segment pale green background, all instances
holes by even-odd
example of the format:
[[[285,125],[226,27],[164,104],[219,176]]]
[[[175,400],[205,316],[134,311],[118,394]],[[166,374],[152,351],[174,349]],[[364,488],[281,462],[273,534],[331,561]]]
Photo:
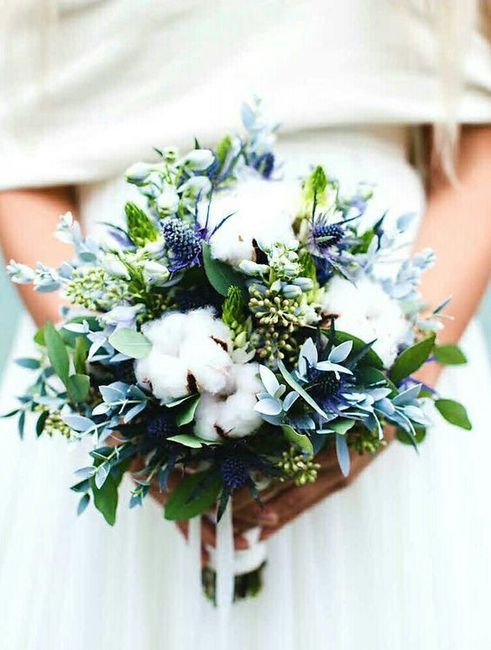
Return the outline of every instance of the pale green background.
[[[4,270],[4,265],[0,256],[0,313],[1,317],[0,334],[0,373],[5,362],[12,342],[15,335],[16,328],[22,309],[15,291],[6,277]],[[485,327],[487,342],[491,360],[491,337],[489,334],[491,326],[491,288],[484,301],[480,311],[480,315],[481,321]]]

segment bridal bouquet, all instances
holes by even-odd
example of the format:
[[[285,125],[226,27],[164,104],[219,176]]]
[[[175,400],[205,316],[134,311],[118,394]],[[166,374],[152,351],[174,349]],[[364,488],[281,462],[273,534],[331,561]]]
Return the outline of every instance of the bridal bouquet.
[[[375,454],[384,444],[384,426],[394,425],[399,440],[417,447],[429,427],[428,403],[433,403],[445,419],[466,429],[471,427],[464,408],[414,379],[413,374],[430,359],[442,363],[466,362],[459,348],[435,343],[445,303],[430,313],[417,292],[421,274],[435,261],[428,250],[402,262],[396,275],[384,273],[401,233],[407,230],[411,217],[406,214],[390,225],[384,215],[367,221],[373,190],[363,183],[349,196],[321,165],[314,167],[299,181],[283,178],[273,148],[276,127],[264,121],[259,103],[243,107],[244,136],[226,136],[215,148],[205,148],[196,141],[194,149],[182,155],[172,148],[157,150],[157,162],[134,164],[125,175],[135,199],[126,203],[123,225],[106,225],[110,236],[100,241],[84,236],[70,213],[62,215],[56,236],[74,247],[76,256],[55,270],[40,263],[35,270],[14,261],[7,267],[14,283],[33,283],[36,291],[61,291],[67,305],[57,326],[49,322],[35,334],[39,356],[17,360],[36,374],[15,412],[22,435],[27,412],[36,414],[36,434],[61,434],[71,441],[92,440],[88,465],[79,469],[73,490],[81,495],[79,513],[92,501],[110,525],[115,523],[120,483],[125,473],[133,476],[129,507],[140,506],[152,488],[166,493],[165,519],[181,521],[212,512],[218,521],[228,511],[235,491],[248,491],[260,504],[263,490],[282,481],[301,486],[317,480],[319,452],[332,444],[344,475],[350,472],[350,451]],[[251,567],[235,580],[237,596],[257,590],[259,567]],[[214,576],[204,572],[207,591],[213,596]]]

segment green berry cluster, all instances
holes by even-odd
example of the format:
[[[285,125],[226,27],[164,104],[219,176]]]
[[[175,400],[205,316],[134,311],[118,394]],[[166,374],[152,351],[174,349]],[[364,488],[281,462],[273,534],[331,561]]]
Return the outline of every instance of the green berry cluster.
[[[292,480],[296,486],[302,486],[308,483],[313,483],[317,480],[318,472],[320,468],[320,464],[316,463],[313,459],[306,456],[292,447],[287,451],[283,452],[282,458],[278,463],[278,467],[282,470],[285,476],[280,481]]]
[[[48,416],[44,424],[43,431],[51,436],[56,434],[60,434],[66,437],[66,438],[70,438],[72,432],[70,427],[62,420],[60,411],[55,411]]]
[[[385,440],[380,438],[375,434],[365,429],[358,432],[355,432],[350,435],[349,442],[349,446],[360,454],[369,453],[373,454],[377,452],[387,444]]]
[[[66,296],[71,303],[79,305],[89,310],[94,311],[101,309],[110,309],[114,304],[119,304],[127,298],[127,289],[124,283],[116,281],[108,276],[105,270],[99,267],[83,267],[74,271],[72,277],[66,287]]]
[[[254,345],[258,351],[260,358],[272,361],[275,357],[293,359],[298,351],[298,345],[293,335],[297,327],[301,324],[298,314],[300,306],[300,297],[288,298],[281,295],[271,287],[263,292],[252,286],[250,292],[249,308],[254,315],[257,324],[252,337]]]

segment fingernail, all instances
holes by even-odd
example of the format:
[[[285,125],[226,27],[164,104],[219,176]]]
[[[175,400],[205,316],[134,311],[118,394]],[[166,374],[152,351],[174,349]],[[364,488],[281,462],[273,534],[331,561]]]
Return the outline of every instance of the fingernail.
[[[277,513],[272,510],[266,508],[259,512],[258,517],[258,522],[264,525],[269,525],[273,526],[279,523],[279,518]]]
[[[249,544],[246,538],[241,536],[235,538],[235,548],[238,550],[246,550],[249,548]]]

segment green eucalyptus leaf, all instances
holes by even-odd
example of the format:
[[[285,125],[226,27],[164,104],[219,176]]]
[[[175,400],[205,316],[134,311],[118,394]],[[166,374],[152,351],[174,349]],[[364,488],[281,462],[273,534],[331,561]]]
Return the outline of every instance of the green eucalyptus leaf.
[[[196,395],[185,401],[182,407],[179,411],[176,416],[176,422],[179,427],[186,425],[192,422],[195,416],[195,413],[199,403],[200,399],[200,395]]]
[[[430,355],[433,349],[435,340],[435,336],[433,335],[404,350],[396,359],[390,371],[390,377],[395,384],[399,383],[421,367]]]
[[[141,333],[129,328],[119,328],[108,339],[110,344],[118,351],[131,358],[140,359],[146,356],[150,352],[152,345],[150,341]]]
[[[78,336],[75,341],[75,346],[73,354],[73,359],[75,370],[77,374],[85,374],[86,370],[86,360],[88,355],[89,345],[87,339],[82,336]]]
[[[332,430],[341,435],[345,435],[356,423],[356,421],[352,419],[343,418],[339,418],[338,420],[332,421],[327,424],[327,427]]]
[[[164,515],[167,520],[186,520],[199,515],[207,511],[215,505],[223,485],[220,476],[216,473],[210,474],[210,471],[203,471],[185,477],[171,494],[165,506]]]
[[[177,435],[167,438],[167,440],[179,443],[187,447],[194,448],[201,448],[206,442],[193,435],[189,434],[177,434]]]
[[[203,262],[206,275],[210,283],[217,292],[226,298],[230,286],[238,286],[241,290],[245,291],[244,277],[231,266],[221,261],[214,258],[211,253],[211,248],[209,244],[204,242],[202,246],[203,258]]]
[[[75,374],[68,377],[67,384],[66,384],[68,392],[72,400],[76,402],[81,402],[85,401],[88,395],[90,386],[90,380],[88,375],[82,374]]]
[[[109,525],[113,526],[116,520],[116,513],[118,502],[118,480],[111,474],[109,474],[100,489],[96,486],[94,477],[90,479],[93,495],[95,507],[100,511]]]
[[[426,428],[422,427],[415,427],[415,436],[413,436],[403,429],[399,427],[396,431],[396,437],[398,441],[404,444],[413,446],[421,444],[424,440],[426,436]]]
[[[36,423],[36,433],[37,437],[40,437],[43,432],[44,428],[44,425],[49,415],[49,411],[46,411],[42,412],[38,419]]]
[[[61,336],[52,323],[49,321],[45,324],[44,331],[44,336],[49,360],[54,371],[64,384],[67,384],[69,373],[69,358],[67,350]]]
[[[433,354],[437,362],[443,365],[459,365],[467,363],[467,359],[465,355],[458,346],[452,344],[436,345],[433,352]]]
[[[469,419],[465,408],[463,405],[456,401],[448,399],[439,399],[435,401],[435,405],[442,417],[450,423],[463,429],[468,430],[472,430],[472,424]]]
[[[365,348],[369,344],[359,338],[345,332],[336,330],[335,333],[335,341],[337,345],[350,340],[353,344],[352,350],[349,357],[351,357]],[[359,362],[359,364],[369,366],[381,370],[383,369],[383,362],[373,348],[369,348]],[[323,330],[325,334],[329,335],[329,330]]]
[[[310,456],[312,456],[314,452],[312,443],[310,439],[307,435],[298,433],[294,428],[289,425],[283,424],[281,427],[284,434],[288,441],[295,445]]]

